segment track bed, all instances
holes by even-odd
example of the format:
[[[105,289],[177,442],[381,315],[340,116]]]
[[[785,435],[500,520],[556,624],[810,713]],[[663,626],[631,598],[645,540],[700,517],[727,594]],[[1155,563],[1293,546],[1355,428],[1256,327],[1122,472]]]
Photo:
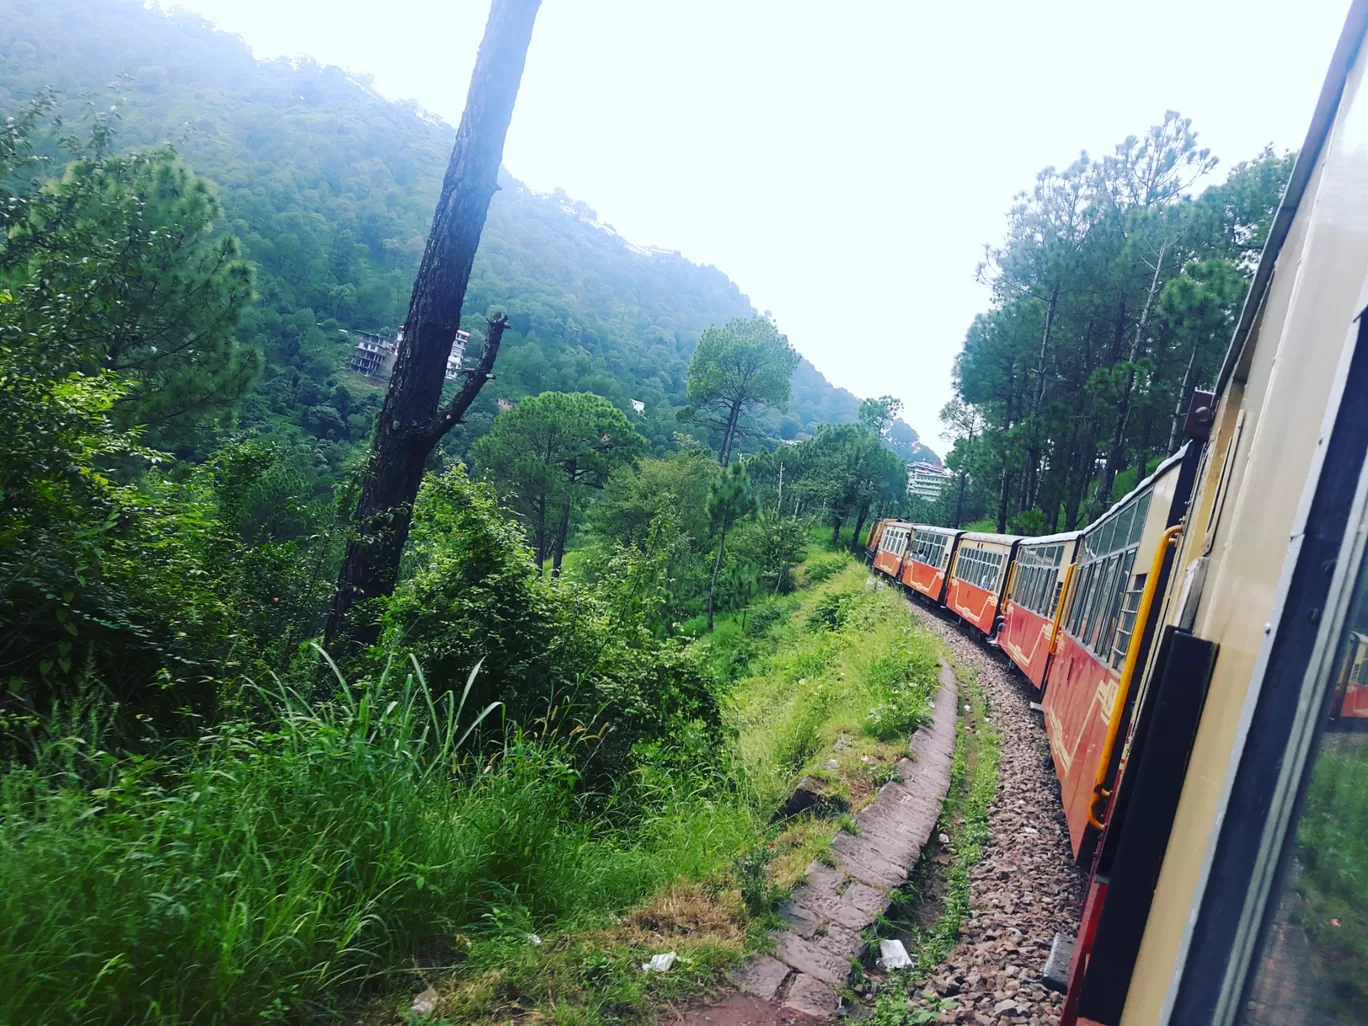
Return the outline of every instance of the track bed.
[[[933,972],[927,994],[913,1000],[928,1009],[940,1009],[940,1022],[1042,1024],[1056,1022],[1064,997],[1045,988],[1041,976],[1056,932],[1073,935],[1077,929],[1087,875],[1074,865],[1044,733],[1038,714],[1031,713],[1025,683],[1002,655],[987,649],[973,627],[961,628],[913,601],[912,607],[923,623],[946,641],[960,670],[976,674],[991,708],[991,722],[1000,735],[999,790],[991,811],[992,837],[972,875],[971,899],[973,911],[950,958]]]

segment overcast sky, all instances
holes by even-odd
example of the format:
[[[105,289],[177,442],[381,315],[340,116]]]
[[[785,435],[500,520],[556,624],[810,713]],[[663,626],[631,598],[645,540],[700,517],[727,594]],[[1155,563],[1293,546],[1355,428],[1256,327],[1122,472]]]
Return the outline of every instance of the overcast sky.
[[[1097,155],[1177,108],[1227,166],[1254,155],[1269,141],[1281,149],[1301,145],[1349,0],[1146,0],[1048,0],[935,4],[902,0],[544,0],[505,153],[509,171],[540,191],[562,186],[633,242],[663,246],[726,271],[759,310],[769,309],[797,348],[835,383],[863,396],[892,393],[906,402],[905,419],[936,447],[939,409],[951,396],[951,366],[967,325],[989,298],[973,277],[985,243],[999,241],[1012,195],[1030,186],[1041,167],[1068,163],[1083,148]],[[411,98],[454,123],[459,119],[488,4],[483,0],[181,0],[181,4],[244,38],[259,58],[301,54],[373,76],[376,89],[393,98]]]

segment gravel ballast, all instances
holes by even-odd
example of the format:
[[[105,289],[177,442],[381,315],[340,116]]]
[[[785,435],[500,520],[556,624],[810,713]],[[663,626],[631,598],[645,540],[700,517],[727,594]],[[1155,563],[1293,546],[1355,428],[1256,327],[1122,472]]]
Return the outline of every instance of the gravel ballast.
[[[940,1010],[940,1022],[978,1024],[1043,1024],[1057,1022],[1064,996],[1046,989],[1041,978],[1056,932],[1072,935],[1077,931],[1087,875],[1074,864],[1063,822],[1058,790],[1040,717],[1029,709],[1028,684],[1003,655],[987,647],[973,628],[961,628],[913,602],[912,607],[920,620],[947,643],[960,670],[976,674],[992,711],[988,718],[1000,737],[999,790],[989,813],[992,836],[971,876],[971,914],[949,959],[934,971],[925,992],[913,1000],[920,1007]]]

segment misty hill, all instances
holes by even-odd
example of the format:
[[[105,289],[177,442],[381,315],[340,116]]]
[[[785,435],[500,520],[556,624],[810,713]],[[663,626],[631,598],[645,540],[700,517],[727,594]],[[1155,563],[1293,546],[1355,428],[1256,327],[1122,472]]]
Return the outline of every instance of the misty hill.
[[[120,145],[145,146],[170,141],[193,169],[217,182],[229,224],[258,268],[258,302],[246,317],[240,335],[266,355],[266,371],[241,410],[241,423],[315,435],[336,461],[365,430],[380,400],[380,388],[345,371],[351,344],[339,329],[392,330],[401,323],[454,133],[452,127],[412,104],[388,101],[361,79],[309,61],[255,61],[242,39],[217,31],[195,14],[146,10],[138,0],[5,0],[0,25],[0,105],[6,112],[44,88],[60,90],[68,116],[78,116],[87,98],[104,107],[121,100]],[[548,389],[597,391],[625,409],[633,398],[647,404],[642,430],[658,450],[672,445],[692,350],[705,326],[754,313],[746,296],[720,271],[671,253],[633,246],[566,194],[539,195],[508,175],[492,204],[466,303],[465,327],[480,337],[484,311],[497,304],[511,316],[496,387],[485,391],[469,425],[450,440],[458,451],[487,426],[499,397],[516,398]],[[805,436],[820,422],[854,421],[859,401],[804,361],[795,377],[788,412],[762,415],[752,426],[751,446]],[[899,424],[897,449],[910,459],[928,456],[911,429]]]

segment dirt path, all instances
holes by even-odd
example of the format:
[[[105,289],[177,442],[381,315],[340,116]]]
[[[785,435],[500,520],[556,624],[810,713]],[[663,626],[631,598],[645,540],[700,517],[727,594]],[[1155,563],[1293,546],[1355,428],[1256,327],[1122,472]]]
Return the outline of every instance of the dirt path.
[[[1044,733],[1038,714],[1030,712],[1025,683],[1002,655],[988,650],[975,638],[913,603],[913,609],[924,624],[947,642],[960,668],[976,674],[992,710],[989,718],[1000,734],[999,792],[991,810],[992,837],[971,877],[972,912],[949,959],[934,972],[928,992],[913,1000],[923,1009],[938,1010],[940,1022],[985,1025],[996,1023],[1043,1024],[1056,1022],[1063,997],[1045,988],[1040,978],[1056,932],[1072,935],[1077,927],[1087,876],[1073,865]]]

